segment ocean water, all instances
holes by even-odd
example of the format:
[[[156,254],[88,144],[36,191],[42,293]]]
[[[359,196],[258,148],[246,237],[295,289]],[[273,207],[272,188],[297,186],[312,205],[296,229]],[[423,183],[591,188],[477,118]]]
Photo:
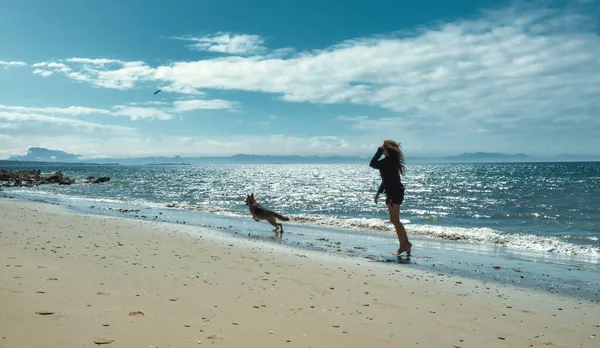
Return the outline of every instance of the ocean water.
[[[384,203],[374,204],[373,198],[380,182],[379,172],[366,165],[272,165],[138,166],[66,166],[41,168],[47,175],[59,169],[78,182],[70,186],[46,185],[30,188],[5,188],[6,193],[27,199],[44,199],[100,214],[119,215],[216,227],[228,233],[266,239],[274,237],[269,224],[252,221],[243,199],[251,191],[263,205],[291,218],[280,242],[299,247],[306,247],[386,261],[397,246],[397,240]],[[447,271],[468,268],[475,264],[507,262],[526,262],[529,268],[541,267],[537,274],[540,279],[552,275],[553,281],[546,281],[547,287],[557,282],[572,289],[574,285],[585,292],[587,287],[599,284],[600,240],[600,163],[511,163],[507,164],[441,164],[409,165],[403,181],[406,187],[405,201],[401,208],[401,219],[414,243],[413,256],[423,266],[433,260],[434,267],[448,266]],[[104,184],[83,184],[86,176],[111,176],[111,181]],[[573,276],[564,275],[573,269],[591,271]],[[133,208],[142,211],[123,214],[116,210]],[[523,278],[504,274],[513,281],[526,282]],[[489,277],[502,278],[498,271]],[[590,290],[596,297],[599,290]]]

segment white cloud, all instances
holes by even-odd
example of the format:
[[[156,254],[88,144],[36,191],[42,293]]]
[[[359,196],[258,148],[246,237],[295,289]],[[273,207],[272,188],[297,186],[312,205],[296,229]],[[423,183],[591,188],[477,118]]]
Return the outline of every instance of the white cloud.
[[[114,106],[110,109],[91,108],[79,106],[70,106],[65,108],[55,107],[38,107],[12,106],[0,105],[0,112],[5,111],[13,114],[13,118],[20,114],[24,117],[28,117],[32,115],[37,114],[36,116],[45,115],[59,116],[56,121],[67,122],[62,120],[67,120],[61,117],[67,117],[89,115],[94,115],[123,116],[128,117],[133,121],[141,119],[151,119],[168,120],[174,118],[167,111],[161,108],[149,107],[139,107],[118,105]]]
[[[92,108],[77,106],[70,106],[65,108],[55,107],[36,107],[14,106],[9,106],[0,104],[0,111],[18,112],[27,113],[38,113],[59,115],[76,116],[80,115],[99,114],[110,114],[110,111],[104,109]]]
[[[21,113],[24,115],[39,114],[66,117],[76,116],[93,115],[124,116],[128,117],[133,121],[148,119],[169,120],[174,118],[173,114],[198,110],[231,110],[235,108],[237,104],[233,102],[219,99],[209,100],[195,100],[176,101],[171,104],[165,102],[153,101],[141,104],[135,103],[131,103],[128,105],[116,105],[109,109],[92,108],[79,106],[59,107],[41,107],[19,106],[9,106],[0,104],[0,112],[3,111],[16,114]]]
[[[183,157],[208,156],[226,156],[240,154],[301,155],[305,156],[317,154],[323,156],[344,154],[348,155],[365,154],[365,147],[369,153],[376,148],[373,144],[366,142],[349,141],[345,139],[334,137],[297,137],[280,135],[264,136],[251,136],[234,134],[226,137],[197,137],[170,135],[150,135],[137,132],[129,134],[107,130],[98,133],[97,131],[84,133],[70,127],[63,127],[62,131],[46,133],[39,131],[35,131],[35,137],[27,137],[16,133],[13,137],[0,138],[0,158],[20,153],[24,153],[31,146],[40,146],[52,149],[60,149],[66,152],[80,154],[84,160],[103,157],[128,158],[151,156],[174,156],[178,155]],[[53,130],[62,130],[57,127]]]
[[[238,55],[193,61],[180,61],[154,68],[143,62],[127,62],[102,58],[80,58],[61,61],[71,69],[65,76],[97,86],[123,90],[137,87],[162,86],[163,91],[184,94],[201,94],[204,89],[239,90],[273,94],[288,102],[300,103],[369,105],[385,109],[388,117],[344,116],[336,120],[356,130],[380,134],[384,132],[413,133],[429,136],[414,139],[415,143],[449,137],[468,148],[494,140],[497,148],[519,136],[542,152],[559,140],[568,149],[566,134],[582,138],[598,133],[600,122],[596,114],[600,106],[600,37],[595,30],[596,19],[592,13],[576,13],[569,9],[538,9],[531,7],[514,7],[501,11],[487,11],[478,18],[449,22],[421,28],[417,31],[348,40],[323,49],[295,54],[290,51],[273,52],[253,51],[253,47],[264,47],[261,38],[235,41],[232,34],[221,34],[198,38],[182,38],[199,45],[197,49]]]
[[[31,66],[36,68],[32,73],[45,77],[51,76],[54,72],[69,73],[72,71],[68,66],[63,63],[53,62],[38,62]]]
[[[94,65],[119,64],[123,64],[124,62],[120,60],[115,59],[97,58],[92,59],[88,58],[82,58],[75,57],[71,58],[68,58],[64,60],[71,63],[76,63]]]
[[[95,76],[95,81],[92,76],[92,81],[94,81],[97,86],[124,90],[133,88],[138,81],[149,81],[153,79],[152,76],[155,71],[143,62],[127,62],[122,64],[121,68],[114,70],[102,70],[87,68],[85,70]]]
[[[189,95],[194,95],[198,96],[205,95],[205,93],[194,88],[187,86],[183,86],[175,84],[171,84],[171,85],[163,87],[160,88],[162,92],[170,92]]]
[[[7,69],[11,67],[23,67],[28,65],[24,62],[16,61],[6,61],[0,60],[0,67],[5,67],[3,68]]]
[[[232,54],[237,54],[244,55],[261,53],[266,51],[266,49],[263,45],[264,41],[259,35],[235,34],[219,32],[213,35],[210,35],[198,37],[172,37],[175,39],[193,42],[187,46],[193,50]]]
[[[445,124],[441,123],[435,119],[421,119],[413,117],[384,117],[356,116],[340,116],[333,119],[335,121],[340,121],[349,123],[354,129],[365,131],[383,133],[383,132],[392,133],[429,133],[437,127],[445,127]]]
[[[174,111],[179,112],[208,109],[218,110],[219,109],[233,109],[236,104],[230,101],[218,99],[210,100],[203,100],[193,99],[195,100],[174,101]]]
[[[67,77],[71,78],[78,81],[85,82],[93,82],[91,78],[86,75],[79,72],[72,72],[68,74],[67,73]]]
[[[517,127],[517,123],[543,120],[557,122],[566,114],[584,117],[600,107],[600,59],[600,38],[586,25],[590,21],[580,15],[542,10],[518,10],[490,13],[478,19],[448,23],[409,34],[353,39],[319,51],[301,53],[287,59],[272,56],[230,57],[175,63],[154,69],[138,61],[139,71],[125,72],[121,69],[86,75],[96,84],[114,88],[131,88],[139,81],[155,80],[167,84],[164,90],[181,93],[196,93],[202,89],[242,90],[277,94],[288,102],[345,103],[377,106],[402,114],[402,123],[429,130],[440,129],[459,131],[472,128],[494,132],[508,131]],[[399,119],[391,118],[380,122],[394,123]]]
[[[163,110],[155,108],[136,107],[130,106],[117,105],[113,107],[114,111],[114,115],[130,117],[132,121],[140,119],[150,119],[169,120],[173,118],[173,116],[167,112]]]
[[[174,156],[178,155],[183,157],[206,156],[226,156],[238,154],[302,155],[306,156],[316,154],[324,156],[343,153],[352,154],[364,151],[358,146],[350,146],[346,140],[331,137],[331,139],[315,137],[293,137],[280,135],[266,136],[254,136],[236,135],[225,137],[185,137],[170,135],[168,136],[156,136],[122,137],[109,142],[103,142],[99,139],[95,139],[88,142],[74,141],[73,143],[80,144],[77,153],[89,158],[94,157],[91,151],[101,149],[103,155],[111,157],[124,157],[129,158],[149,156]]]
[[[76,133],[88,136],[91,134],[97,136],[109,134],[114,135],[132,135],[137,132],[134,128],[119,126],[101,124],[92,122],[88,122],[70,118],[56,117],[32,112],[22,113],[24,112],[0,111],[0,119],[5,120],[2,123],[2,129],[10,131],[10,135],[26,134],[29,136],[42,136],[65,135]]]
[[[39,69],[35,69],[33,72],[33,74],[39,75],[43,77],[47,77],[52,75],[53,73],[54,72],[50,71]]]
[[[154,81],[154,69],[143,62],[136,61],[126,62],[118,60],[101,58],[94,59],[88,58],[68,58],[58,62],[40,62],[33,65],[36,69],[32,72],[45,77],[55,73],[60,72],[72,79],[82,82],[87,82],[100,87],[123,90],[131,89],[137,84],[144,81]],[[182,90],[186,92],[192,92],[192,88],[182,86]],[[168,85],[165,89],[169,89]]]
[[[39,68],[46,68],[63,72],[69,72],[70,68],[66,65],[62,63],[54,62],[40,62],[32,65],[32,67]]]

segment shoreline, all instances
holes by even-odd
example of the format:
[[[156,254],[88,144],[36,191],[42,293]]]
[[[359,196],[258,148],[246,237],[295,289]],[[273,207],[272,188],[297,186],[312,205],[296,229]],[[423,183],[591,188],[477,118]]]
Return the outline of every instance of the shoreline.
[[[591,239],[567,240],[551,235],[534,234],[511,232],[503,232],[487,225],[477,227],[414,223],[408,218],[401,219],[407,228],[409,235],[413,237],[452,243],[457,242],[491,250],[497,248],[511,252],[522,253],[537,253],[539,258],[549,257],[563,260],[568,263],[575,263],[582,262],[600,266],[600,246],[592,244],[598,241],[596,236]],[[101,197],[84,197],[67,193],[47,192],[36,192],[36,190],[11,190],[5,191],[21,199],[34,200],[44,200],[61,204],[77,206],[78,210],[87,213],[92,212],[87,208],[93,206],[99,210],[93,214],[110,215],[107,211],[101,212],[102,208],[113,206],[119,206],[124,209],[135,207],[150,210],[165,210],[174,209],[201,214],[214,214],[223,217],[247,218],[247,211],[242,203],[238,209],[225,208],[217,206],[192,205],[181,203],[153,202],[133,199],[129,200]],[[375,217],[344,217],[313,214],[291,214],[291,219],[287,224],[292,225],[330,229],[341,229],[353,232],[362,232],[396,237],[392,226],[387,220],[386,215]],[[86,206],[81,206],[86,200],[90,204]]]
[[[123,202],[119,204],[94,202],[95,206],[89,206],[89,201],[61,199],[57,197],[44,197],[49,200],[33,199],[29,197],[17,197],[18,200],[56,205],[77,213],[99,216],[124,218],[132,221],[159,221],[176,224],[180,226],[194,226],[200,228],[207,228],[228,238],[234,238],[237,243],[249,240],[257,240],[270,244],[280,244],[294,251],[312,251],[329,256],[346,257],[356,261],[383,264],[463,277],[562,295],[585,300],[600,301],[600,264],[570,257],[562,257],[541,252],[489,246],[458,241],[434,240],[417,236],[412,237],[417,247],[411,258],[398,259],[385,251],[397,242],[394,234],[385,235],[378,233],[369,234],[359,231],[318,226],[308,226],[301,224],[288,224],[293,230],[286,229],[285,238],[275,240],[270,229],[265,225],[235,216],[226,216],[209,212],[135,205],[130,202]],[[131,210],[134,206],[142,211],[124,213],[118,210]],[[161,219],[152,220],[153,216]]]
[[[94,339],[115,340],[106,347],[182,347],[214,344],[225,347],[242,346],[280,347],[417,346],[426,347],[449,346],[471,347],[542,346],[550,344],[559,347],[593,347],[600,332],[600,308],[599,303],[452,275],[444,275],[409,267],[392,267],[388,264],[338,257],[308,250],[293,250],[287,246],[255,240],[228,237],[200,227],[77,213],[62,206],[15,200],[0,200],[0,217],[4,225],[0,234],[0,254],[4,264],[0,272],[0,347],[94,347]]]

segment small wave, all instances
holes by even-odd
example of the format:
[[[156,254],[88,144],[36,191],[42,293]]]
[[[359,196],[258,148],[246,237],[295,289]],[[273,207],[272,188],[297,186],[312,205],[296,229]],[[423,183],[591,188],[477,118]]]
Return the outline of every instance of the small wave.
[[[443,240],[456,241],[528,250],[534,250],[566,255],[575,255],[597,259],[600,258],[600,247],[595,245],[600,239],[596,236],[587,236],[582,238],[594,244],[573,244],[560,237],[547,237],[528,234],[506,233],[489,228],[466,228],[431,225],[413,225],[410,220],[402,219],[410,235]],[[10,191],[34,198],[45,198],[50,196],[68,201],[93,202],[99,202],[111,204],[124,204],[150,207],[192,210],[236,217],[249,217],[248,209],[235,209],[201,205],[194,205],[179,203],[159,203],[140,200],[111,198],[83,197],[49,192],[35,191],[35,193],[22,190],[10,190]],[[387,219],[379,218],[353,218],[325,215],[309,214],[283,214],[290,217],[290,222],[295,223],[388,233],[394,233],[393,227]]]
[[[455,241],[459,241],[529,250],[550,252],[560,254],[586,256],[584,257],[596,258],[600,258],[600,247],[589,245],[578,245],[566,242],[556,237],[547,237],[528,234],[505,233],[489,228],[470,228],[448,227],[425,225],[414,225],[407,229],[409,234],[438,239]]]
[[[393,230],[393,226],[387,220],[376,218],[346,218],[334,216],[314,215],[290,215],[290,220],[299,223],[308,223],[316,225],[324,225],[344,228],[361,229],[365,229],[379,231],[389,231]],[[402,224],[410,224],[411,220],[401,219]]]
[[[311,215],[305,214],[282,214],[290,218],[290,221],[297,223],[304,223],[316,225],[357,229],[365,229],[377,231],[388,231],[393,230],[393,226],[386,220],[378,218],[351,218],[335,216],[312,214]],[[248,210],[244,210],[216,207],[208,207],[200,205],[190,205],[178,203],[169,203],[164,206],[170,208],[191,210],[214,213],[224,215],[244,217],[250,214]],[[402,224],[409,224],[412,222],[407,219],[401,219]]]
[[[414,209],[408,209],[404,211],[410,214],[424,216],[447,216],[450,214],[447,212],[436,210]]]
[[[525,234],[504,233],[490,228],[466,228],[430,225],[415,225],[406,219],[400,219],[403,224],[408,225],[406,228],[409,234],[425,237],[453,241],[457,241],[528,250],[544,251],[559,254],[584,256],[594,258],[600,258],[600,247],[589,245],[578,245],[567,242],[556,237],[548,237]],[[293,223],[307,224],[352,229],[367,230],[393,233],[393,226],[388,220],[379,218],[350,218],[312,214],[308,215],[287,215]],[[245,210],[239,210],[213,207],[195,206],[171,203],[166,207],[208,212],[231,216],[244,217],[250,213]],[[597,241],[598,237],[588,237],[589,241]]]

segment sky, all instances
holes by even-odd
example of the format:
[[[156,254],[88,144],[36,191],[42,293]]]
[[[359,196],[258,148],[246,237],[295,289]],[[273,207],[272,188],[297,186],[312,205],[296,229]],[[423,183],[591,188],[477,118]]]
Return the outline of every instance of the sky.
[[[371,155],[386,138],[400,142],[406,156],[439,156],[481,151],[551,156],[563,154],[600,155],[600,0],[541,1],[467,0],[378,1],[330,0],[283,1],[279,0],[175,0],[165,1],[143,0],[63,1],[22,0],[3,3],[0,13],[0,125],[0,160],[26,153],[28,148],[36,146],[78,154],[85,158],[163,156],[218,156],[239,154],[290,155]]]

